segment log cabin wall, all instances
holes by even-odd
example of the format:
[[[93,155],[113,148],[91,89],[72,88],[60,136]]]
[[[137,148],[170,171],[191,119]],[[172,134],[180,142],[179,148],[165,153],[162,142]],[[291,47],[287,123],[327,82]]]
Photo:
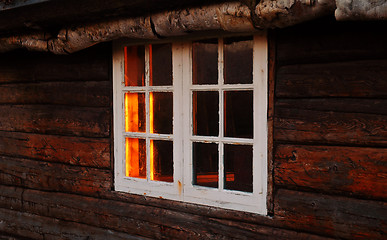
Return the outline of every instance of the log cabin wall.
[[[271,63],[275,63],[270,77],[274,110],[272,156],[272,189],[271,216],[263,216],[121,193],[113,192],[112,112],[111,44],[102,44],[68,56],[56,56],[51,54],[16,51],[0,55],[0,236],[4,238],[61,239],[178,239],[197,238],[220,239],[319,239],[332,238],[355,239],[384,239],[386,232],[386,223],[387,95],[387,34],[381,30],[384,24],[335,23],[325,20],[271,32]]]

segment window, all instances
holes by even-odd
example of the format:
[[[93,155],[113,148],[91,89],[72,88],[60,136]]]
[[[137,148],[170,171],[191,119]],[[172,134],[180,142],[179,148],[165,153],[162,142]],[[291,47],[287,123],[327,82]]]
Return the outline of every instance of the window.
[[[266,214],[267,160],[267,45],[265,35],[229,37],[180,42],[137,45],[115,44],[113,56],[115,185],[115,190],[132,193],[262,214]]]

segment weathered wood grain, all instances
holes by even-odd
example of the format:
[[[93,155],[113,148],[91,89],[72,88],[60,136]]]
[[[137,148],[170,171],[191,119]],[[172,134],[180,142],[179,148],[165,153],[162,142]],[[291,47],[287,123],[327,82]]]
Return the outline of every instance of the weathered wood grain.
[[[384,115],[357,113],[326,111],[303,109],[297,109],[285,107],[278,105],[275,109],[274,132],[274,140],[277,141],[287,142],[323,144],[355,145],[368,146],[387,146],[387,119]]]
[[[359,61],[332,63],[293,65],[280,67],[277,72],[276,93],[276,97],[300,97],[304,98],[311,97],[362,97],[387,98],[387,60],[368,60],[366,61]]]
[[[68,164],[94,167],[101,168],[110,168],[110,140],[103,138],[89,138],[34,134],[30,133],[8,132],[2,131],[0,134],[0,155],[34,159],[52,162],[59,162]]]
[[[332,19],[322,19],[301,25],[279,30],[278,33],[277,57],[279,65],[289,64],[312,63],[323,62],[344,61],[366,59],[384,59],[387,54],[387,50],[384,46],[387,41],[387,32],[379,30],[385,28],[385,23],[381,22],[358,22],[355,24],[348,22],[341,22],[339,23]]]
[[[364,198],[387,200],[387,148],[371,148],[349,147],[321,146],[283,145],[278,145],[275,151],[275,183],[278,185],[295,189],[314,190],[330,193],[349,195],[353,195]]]
[[[290,228],[298,230],[306,230],[312,232],[337,238],[352,239],[385,239],[387,232],[387,203],[375,201],[354,199],[336,196],[331,196],[320,194],[299,192],[281,189],[279,189],[275,197],[275,220],[281,222]]]
[[[110,96],[112,87],[112,83],[109,81],[85,81],[83,82],[42,82],[32,83],[6,84],[0,85],[0,104],[40,104],[63,105],[83,107],[110,107]]]
[[[114,230],[153,238],[184,239],[190,238],[201,239],[286,239],[292,238],[303,239],[327,239],[311,234],[287,230],[265,225],[251,223],[247,223],[243,221],[231,221],[224,218],[220,219],[211,217],[185,213],[184,211],[174,211],[164,207],[154,207],[147,205],[87,197],[78,195],[50,192],[46,192],[34,190],[14,188],[0,185],[0,190],[5,196],[5,200],[0,203],[0,208],[5,208],[13,202],[21,202],[24,204],[13,204],[14,210],[18,210],[32,214],[48,217],[53,217],[65,221],[71,221],[88,225],[100,228],[106,228]],[[181,203],[175,202],[176,206]]]
[[[379,99],[343,98],[299,98],[295,99],[276,99],[276,108],[284,108],[293,109],[294,111],[298,111],[298,109],[305,110],[329,111],[345,113],[362,113],[380,115],[387,115],[387,99]]]
[[[267,121],[267,152],[267,184],[267,213],[272,216],[274,207],[273,205],[274,201],[273,196],[274,189],[273,172],[273,151],[274,143],[273,139],[274,123],[274,109],[275,89],[276,67],[276,35],[274,31],[270,31],[268,35],[268,71],[268,98]]]
[[[123,239],[135,240],[146,239],[143,237],[139,237],[124,233],[90,226],[69,221],[65,221],[54,218],[43,217],[37,215],[0,208],[0,232],[9,234],[10,240],[12,235],[17,239],[24,239],[27,235],[29,239],[40,239],[44,240],[53,239],[73,240],[82,239],[96,239],[94,240],[118,239],[125,240]]]
[[[27,159],[15,158],[0,156],[0,184],[36,189],[59,192],[67,192],[86,195],[99,196],[101,192],[110,191],[113,184],[111,171],[102,169],[74,166],[62,164],[31,160]]]
[[[110,125],[111,114],[109,108],[99,108],[77,107],[46,105],[0,105],[0,131],[8,131],[29,132],[47,134],[53,134],[79,136],[90,137],[108,137],[110,134]]]
[[[23,51],[15,51],[5,54],[0,54],[0,84],[9,83],[29,83],[43,81],[108,81],[110,78],[109,74],[111,51],[110,44],[101,44],[95,47],[71,55],[57,56],[47,53],[43,53]]]

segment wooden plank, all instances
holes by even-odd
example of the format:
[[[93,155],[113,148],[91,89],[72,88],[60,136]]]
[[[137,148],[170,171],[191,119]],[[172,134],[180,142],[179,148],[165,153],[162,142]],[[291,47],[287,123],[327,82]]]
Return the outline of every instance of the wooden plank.
[[[379,99],[345,98],[329,98],[303,99],[299,98],[297,99],[277,99],[276,103],[276,107],[283,108],[290,108],[297,112],[299,108],[300,109],[314,110],[321,111],[331,111],[345,113],[363,113],[381,115],[387,115],[387,99]]]
[[[289,190],[279,189],[275,197],[275,220],[281,222],[290,228],[297,230],[306,231],[331,236],[336,238],[353,239],[385,239],[387,232],[387,202],[382,202],[361,200],[335,196],[331,196],[319,194],[298,192]]]
[[[22,199],[22,195],[25,189],[21,188],[12,186],[8,186],[0,185],[0,208],[15,209],[20,210],[23,208]]]
[[[383,59],[387,54],[387,50],[384,46],[387,41],[387,32],[378,30],[385,27],[384,22],[358,22],[354,24],[350,22],[338,22],[333,19],[325,19],[312,21],[277,31],[278,37],[278,47],[277,58],[280,65],[288,64],[311,63],[323,62],[342,61],[366,59]]]
[[[268,38],[268,57],[269,55],[268,64],[268,98],[267,121],[267,127],[268,131],[267,142],[268,149],[267,170],[268,168],[267,181],[268,184],[267,189],[267,211],[269,215],[273,215],[274,205],[274,200],[273,196],[274,192],[273,175],[273,151],[274,143],[273,139],[274,123],[274,107],[275,89],[276,67],[276,40],[277,42],[275,31],[269,31]]]
[[[358,61],[337,63],[293,65],[280,67],[277,72],[276,95],[278,97],[298,98],[317,97],[362,97],[387,98],[387,60],[368,60],[366,61]]]
[[[157,207],[141,204],[93,198],[77,195],[52,192],[45,192],[25,189],[20,197],[23,202],[22,211],[41,216],[52,217],[65,221],[71,221],[97,227],[119,231],[156,238],[181,239],[197,238],[206,239],[287,239],[291,238],[308,239],[327,239],[315,235],[272,227],[253,223],[247,223],[243,220],[235,221],[230,220],[224,217],[220,219],[216,218],[185,213],[184,211],[174,211],[165,206]],[[13,189],[7,186],[0,186],[0,192],[4,194],[14,196]],[[8,201],[4,201],[0,206],[6,209]],[[263,216],[255,215],[256,219]],[[178,206],[179,202],[173,202]],[[158,201],[165,202],[162,200],[158,199]]]
[[[82,82],[48,82],[26,83],[6,84],[0,85],[0,104],[41,104],[64,105],[92,107],[110,107],[110,102],[112,89],[112,85],[111,81],[86,81]]]
[[[52,162],[58,162],[76,165],[87,166],[101,168],[110,168],[110,140],[103,138],[88,138],[63,136],[45,135],[28,133],[8,132],[3,131],[0,135],[0,155],[34,159]]]
[[[0,116],[0,131],[9,131],[28,132],[48,134],[69,135],[91,137],[108,137],[110,134],[110,126],[111,114],[109,108],[95,108],[66,106],[44,105],[16,105],[12,106],[6,105],[0,105],[0,112],[2,113]]]
[[[356,113],[326,111],[322,111],[305,109],[295,109],[276,105],[275,109],[274,132],[274,140],[283,142],[306,143],[320,144],[324,145],[329,144],[371,146],[387,146],[387,118],[383,115]]]
[[[0,209],[0,232],[10,234],[6,239],[13,239],[10,237],[14,235],[15,239],[28,237],[30,239],[40,239],[44,240],[49,239],[66,239],[70,240],[85,239],[98,239],[102,240],[106,239],[121,240],[127,239],[132,240],[146,239],[143,237],[139,237],[124,233],[90,226],[69,221],[65,221],[53,218],[44,217],[32,214],[5,209]]]
[[[110,170],[83,167],[54,163],[45,162],[25,159],[0,156],[0,182],[3,184],[35,189],[62,192],[69,192],[79,194],[95,196],[99,196],[101,192],[111,191],[112,185],[112,175]]]
[[[275,184],[296,189],[312,189],[329,193],[352,195],[358,196],[364,198],[387,199],[387,148],[370,148],[348,147],[324,146],[307,146],[285,145],[280,145],[276,147],[275,156]]]
[[[109,73],[111,54],[110,44],[100,44],[95,47],[70,55],[55,55],[48,53],[21,51],[15,51],[0,55],[0,84],[7,83],[20,83],[46,81],[108,81],[110,78]]]

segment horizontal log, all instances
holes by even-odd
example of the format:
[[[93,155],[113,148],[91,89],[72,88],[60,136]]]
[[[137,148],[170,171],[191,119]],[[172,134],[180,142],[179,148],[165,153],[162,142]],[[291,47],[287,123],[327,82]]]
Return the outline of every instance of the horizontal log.
[[[26,51],[18,51],[0,55],[0,84],[6,83],[52,81],[107,81],[110,79],[109,74],[111,51],[110,44],[101,44],[97,46],[78,53],[70,55],[58,56],[46,53],[34,53]]]
[[[384,59],[387,54],[387,50],[384,46],[387,41],[387,35],[386,31],[379,31],[385,27],[385,22],[356,22],[356,25],[351,22],[335,22],[334,20],[326,18],[283,29],[277,32],[277,60],[279,65],[300,64],[346,61],[366,59]]]
[[[147,237],[160,238],[186,239],[190,238],[211,239],[287,239],[291,238],[308,239],[325,239],[325,238],[310,234],[283,229],[275,227],[249,223],[242,221],[231,221],[224,218],[220,219],[185,213],[184,211],[177,211],[171,210],[165,207],[155,207],[151,206],[111,200],[99,199],[77,195],[24,189],[19,197],[15,197],[15,191],[20,190],[5,186],[0,186],[0,192],[7,196],[7,200],[0,203],[0,207],[5,208],[11,202],[13,197],[18,198],[12,201],[23,201],[22,211],[41,216],[52,217],[66,221],[71,221],[101,228],[109,229]],[[181,203],[175,202],[177,205]],[[259,218],[263,217],[255,215]]]
[[[365,198],[387,200],[387,148],[369,148],[347,147],[319,146],[310,146],[278,145],[275,150],[275,161],[274,174],[275,184],[296,189],[312,189],[329,193],[352,195],[359,196]]]
[[[110,122],[111,116],[109,108],[96,108],[47,105],[18,105],[14,106],[4,105],[0,105],[0,131],[8,131],[29,132],[47,134],[69,135],[91,137],[108,137],[110,134]]]
[[[112,173],[108,170],[75,166],[56,163],[45,162],[25,159],[0,156],[0,184],[16,186],[27,188],[60,192],[67,192],[86,195],[98,196],[102,192],[109,191],[112,186]]]
[[[279,68],[277,72],[276,93],[276,97],[290,97],[296,98],[317,97],[362,97],[387,98],[387,60],[369,60],[367,61],[358,61],[338,63],[310,64],[284,66]]]
[[[110,107],[110,99],[112,84],[110,81],[85,81],[83,82],[48,82],[26,83],[6,84],[0,85],[0,104],[41,104],[64,105],[91,107]]]
[[[44,217],[32,214],[5,209],[0,209],[0,232],[10,234],[6,239],[24,239],[26,236],[30,239],[66,239],[70,240],[85,239],[98,239],[102,240],[107,239],[120,240],[137,240],[144,239],[143,237],[139,237],[124,233],[95,227],[68,221],[65,221],[53,218]]]
[[[58,162],[76,165],[87,166],[101,168],[110,168],[110,140],[102,138],[89,138],[34,134],[30,133],[8,132],[1,132],[0,137],[0,155],[34,159],[52,162]]]
[[[309,98],[299,98],[295,99],[277,99],[276,103],[276,107],[292,109],[295,111],[298,109],[314,110],[321,111],[329,111],[345,113],[363,113],[381,115],[387,115],[387,99],[377,99],[355,98],[317,98],[313,99]]]
[[[327,144],[351,145],[370,146],[387,146],[387,119],[384,115],[356,113],[311,110],[307,109],[296,109],[275,105],[274,133],[274,141],[301,143],[309,143],[326,145]]]
[[[279,189],[275,197],[275,220],[283,223],[290,228],[293,229],[327,235],[337,238],[352,239],[385,239],[387,232],[387,202],[382,202],[361,200],[335,196],[331,196],[319,194],[298,192],[289,190]]]

